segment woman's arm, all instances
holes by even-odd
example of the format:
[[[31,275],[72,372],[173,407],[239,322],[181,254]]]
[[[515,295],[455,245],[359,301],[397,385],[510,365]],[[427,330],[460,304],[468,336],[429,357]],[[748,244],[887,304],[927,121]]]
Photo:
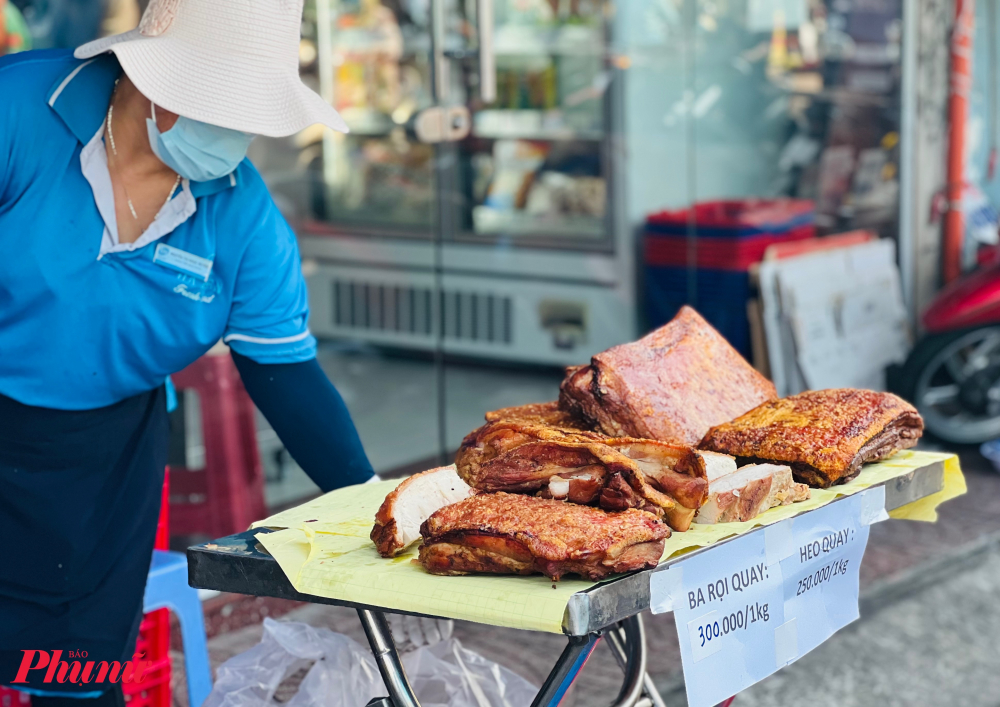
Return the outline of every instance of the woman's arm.
[[[346,405],[315,359],[299,363],[279,364],[260,364],[232,350],[232,357],[250,396],[272,426],[291,455],[315,483],[325,492],[341,487],[368,481],[374,474]]]

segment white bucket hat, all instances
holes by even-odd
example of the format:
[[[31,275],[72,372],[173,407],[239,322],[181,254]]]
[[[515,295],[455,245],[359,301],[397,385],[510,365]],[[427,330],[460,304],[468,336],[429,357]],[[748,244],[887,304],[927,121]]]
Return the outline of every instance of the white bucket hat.
[[[115,53],[125,73],[143,95],[168,111],[218,126],[266,136],[288,136],[318,122],[341,132],[349,132],[345,121],[329,104],[302,83],[297,72],[303,0],[151,0],[136,30],[86,43],[75,50],[76,58],[86,59],[108,51]]]

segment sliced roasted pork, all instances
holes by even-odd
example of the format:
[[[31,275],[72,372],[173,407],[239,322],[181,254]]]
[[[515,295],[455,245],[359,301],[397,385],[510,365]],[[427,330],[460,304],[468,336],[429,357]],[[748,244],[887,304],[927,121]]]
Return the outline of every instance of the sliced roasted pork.
[[[567,412],[583,418],[608,435],[652,439],[677,444],[696,445],[710,428],[732,419],[777,396],[774,386],[748,364],[732,346],[693,309],[684,306],[672,321],[635,342],[614,347],[593,357],[589,366],[570,369],[561,387],[560,404]]]
[[[698,468],[692,464],[688,474],[674,472],[674,466],[693,453],[690,448],[653,441],[628,438],[609,438],[598,433],[528,422],[521,418],[500,417],[465,437],[456,459],[459,474],[474,488],[487,492],[500,491],[531,494],[583,504],[596,504],[608,509],[641,508],[666,518],[673,529],[686,530],[707,493],[707,480],[697,476]]]
[[[809,495],[809,487],[794,482],[789,466],[768,464],[745,465],[734,472],[716,479],[709,483],[708,501],[700,508],[694,520],[698,524],[714,523],[739,522],[750,520],[769,508],[807,499]]]
[[[487,423],[473,431],[464,438],[456,457],[456,467],[460,476],[473,487],[485,490],[499,490],[524,491],[536,490],[545,484],[534,484],[532,479],[536,477],[543,479],[560,472],[565,464],[556,461],[555,465],[544,457],[539,458],[533,468],[527,469],[523,460],[517,469],[512,468],[509,473],[511,482],[499,485],[493,480],[496,475],[490,464],[510,451],[526,444],[537,442],[585,443],[603,440],[605,436],[581,428],[574,418],[558,408],[556,402],[507,408],[486,414]],[[523,474],[533,478],[520,478]],[[544,471],[553,465],[551,472]]]
[[[707,479],[710,484],[717,479],[737,471],[737,462],[734,456],[703,450],[693,450],[692,454],[684,459],[679,465],[679,470],[682,470],[689,475]]]
[[[671,531],[653,515],[632,509],[617,513],[571,503],[515,494],[497,493],[478,495],[443,508],[432,515],[422,526],[423,543],[420,549],[420,561],[427,570],[435,574],[455,575],[476,572],[523,575],[541,573],[555,580],[567,574],[577,574],[592,580],[599,580],[611,574],[655,567],[662,554],[665,540]]]
[[[467,498],[474,491],[458,476],[454,464],[418,473],[406,479],[388,494],[377,513],[370,537],[383,557],[392,557],[420,539],[420,525],[436,511],[445,506]]]
[[[923,421],[915,408],[894,394],[855,389],[831,389],[805,392],[782,399],[767,402],[731,421],[712,428],[701,443],[702,448],[753,460],[770,461],[788,464],[797,480],[821,488],[844,482],[859,474],[863,462],[883,459],[902,449],[914,446],[923,433]]]
[[[458,474],[472,487],[485,492],[507,492],[531,494],[614,510],[641,508],[665,518],[672,528],[682,531],[688,528],[697,509],[707,496],[705,465],[691,447],[629,437],[615,438],[585,429],[577,417],[560,409],[555,402],[499,410],[487,414],[487,423],[465,437],[456,458]]]

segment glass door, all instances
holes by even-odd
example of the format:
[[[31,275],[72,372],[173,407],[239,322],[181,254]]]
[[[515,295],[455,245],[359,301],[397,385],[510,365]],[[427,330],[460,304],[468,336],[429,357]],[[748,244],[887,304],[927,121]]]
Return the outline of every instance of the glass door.
[[[769,244],[862,229],[888,239],[897,235],[902,9],[899,0],[637,0],[616,3],[616,50],[628,59],[624,93],[627,203],[630,221],[643,235],[643,307],[648,327],[663,324],[685,303],[694,306],[747,357],[766,367],[760,321],[750,269]]]
[[[608,138],[609,86],[607,3],[599,0],[458,0],[455,4],[457,26],[468,30],[458,33],[479,47],[479,31],[488,31],[492,62],[486,63],[496,90],[483,97],[483,55],[479,52],[456,52],[460,89],[466,96],[472,115],[471,134],[460,143],[456,159],[455,197],[458,214],[454,238],[469,242],[504,242],[517,247],[545,247],[559,249],[607,249],[611,247]],[[489,17],[478,16],[492,10]]]
[[[340,135],[317,124],[292,138],[282,164],[283,177],[277,181],[272,171],[272,187],[294,206],[301,233],[336,234],[429,238],[434,218],[434,149],[413,136],[412,123],[421,110],[431,105],[428,12],[420,3],[376,0],[313,0],[305,5],[299,70],[303,79],[341,113],[352,132]]]
[[[441,460],[439,392],[442,380],[437,319],[440,281],[434,269],[438,206],[438,147],[417,137],[418,118],[434,104],[430,4],[419,0],[308,0],[305,5],[299,54],[301,79],[339,111],[352,132],[341,135],[316,124],[287,139],[255,139],[250,155],[297,234],[310,292],[310,328],[320,341],[319,362],[342,395],[352,415],[377,474],[392,478],[433,467]],[[273,504],[286,505],[316,491],[265,426],[260,435],[271,482],[268,495]]]
[[[886,237],[895,237],[898,217],[898,167],[902,22],[901,0],[854,1],[810,0],[697,0],[694,21],[694,105],[699,108],[694,147],[698,155],[697,200],[790,197],[814,202],[817,231],[821,234],[866,228]]]

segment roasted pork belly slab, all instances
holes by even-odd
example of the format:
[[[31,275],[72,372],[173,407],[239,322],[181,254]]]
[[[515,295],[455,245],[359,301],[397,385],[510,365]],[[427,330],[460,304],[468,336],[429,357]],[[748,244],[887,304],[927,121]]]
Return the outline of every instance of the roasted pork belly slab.
[[[633,462],[629,466],[630,471],[634,469],[653,487],[674,499],[681,505],[691,509],[697,509],[704,502],[707,491],[707,478],[702,468],[689,461],[698,455],[696,451],[682,445],[674,445],[653,440],[629,438],[610,438],[604,444]]]
[[[556,401],[501,409],[486,413],[487,423],[468,434],[464,439],[456,456],[456,467],[460,476],[477,489],[492,491],[502,490],[527,492],[542,489],[548,477],[561,472],[570,473],[587,465],[592,458],[583,451],[573,451],[574,447],[605,440],[605,435],[584,429],[580,421],[559,408]],[[522,446],[542,442],[559,443],[560,446],[544,446],[532,447],[502,462],[508,453]],[[528,454],[538,450],[538,459],[532,459]]]
[[[497,493],[477,495],[443,508],[433,514],[422,526],[423,543],[420,549],[420,561],[431,573],[452,575],[479,572],[505,574],[523,574],[542,573],[556,580],[567,574],[576,574],[597,581],[611,574],[655,567],[662,554],[665,540],[671,531],[653,515],[632,509],[617,513],[571,503],[515,494]]]
[[[701,443],[702,448],[733,455],[748,460],[774,461],[788,464],[797,480],[821,488],[844,482],[859,474],[862,463],[885,458],[900,450],[914,446],[922,434],[923,421],[915,408],[894,394],[854,389],[831,389],[807,392],[765,403],[732,421],[712,428]]]
[[[389,493],[376,514],[375,523],[370,536],[382,557],[392,557],[420,539],[420,525],[436,511],[445,506],[467,498],[474,491],[457,475],[454,464],[418,473],[406,479]]]
[[[684,306],[672,321],[636,342],[614,347],[593,357],[590,366],[569,369],[560,390],[560,405],[569,413],[583,418],[608,435],[651,439],[678,444],[696,445],[711,427],[727,421],[776,396],[775,387],[749,365],[730,344],[693,309]]]
[[[696,463],[689,463],[687,474],[674,471],[685,458],[695,454],[691,448],[654,441],[629,438],[610,438],[605,435],[563,425],[567,422],[555,412],[554,405],[507,409],[486,415],[492,421],[466,436],[456,458],[458,473],[471,486],[482,491],[528,493],[585,504],[597,504],[609,509],[642,508],[661,516],[676,530],[686,530],[707,493],[707,482]]]
[[[456,466],[459,474],[470,486],[486,490],[512,490],[525,491],[540,488],[542,484],[532,485],[523,480],[515,483],[521,485],[516,488],[507,488],[490,483],[490,479],[498,473],[488,465],[506,453],[523,445],[534,442],[557,442],[571,444],[584,444],[603,440],[606,436],[577,427],[579,423],[558,408],[556,402],[508,408],[486,414],[487,423],[473,431],[465,437],[456,456]],[[549,463],[543,457],[537,465],[544,468]],[[512,477],[526,472],[511,470]],[[555,470],[541,478],[559,472]]]

